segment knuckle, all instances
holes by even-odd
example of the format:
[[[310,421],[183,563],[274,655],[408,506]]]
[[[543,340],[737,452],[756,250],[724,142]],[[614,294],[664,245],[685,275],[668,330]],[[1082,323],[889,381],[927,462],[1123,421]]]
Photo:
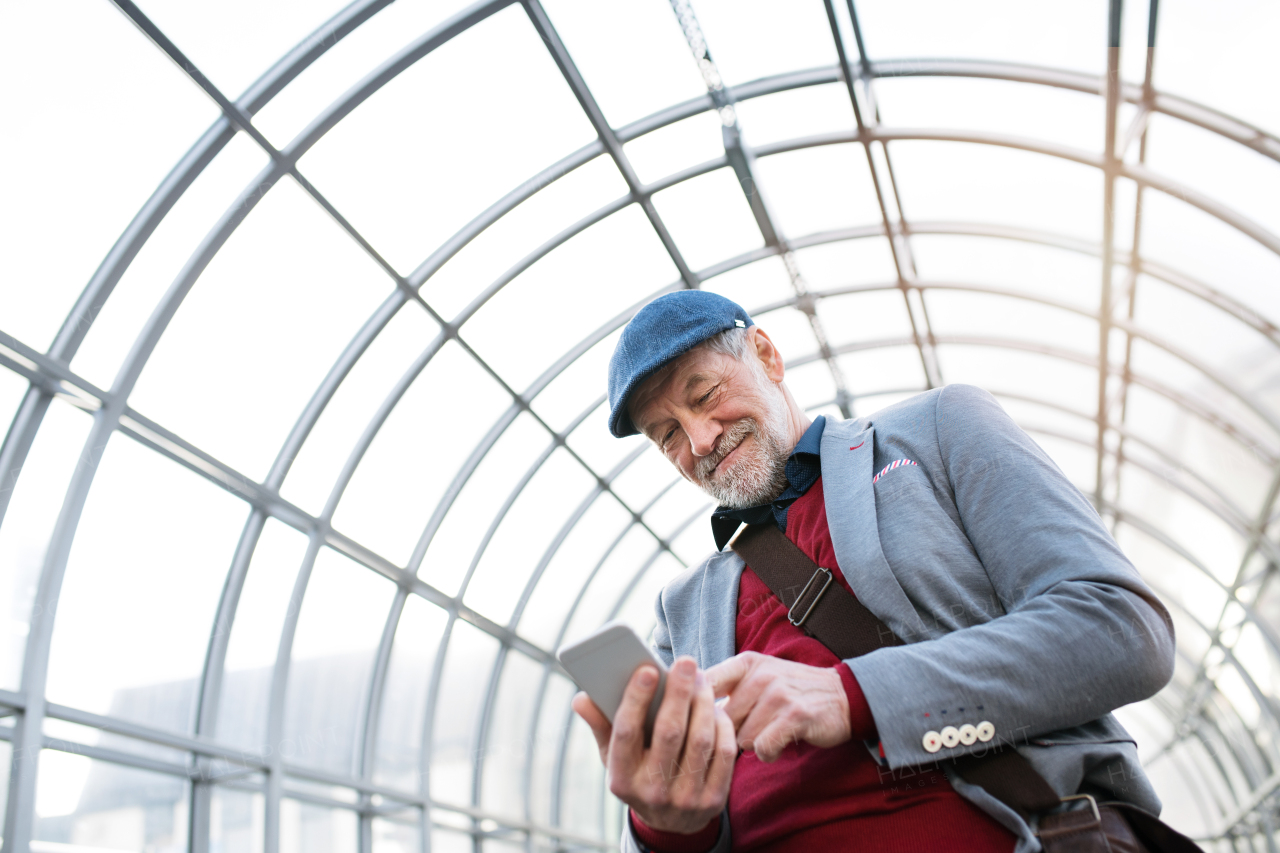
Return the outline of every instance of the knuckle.
[[[655,739],[662,747],[672,750],[679,748],[683,739],[682,732],[672,727],[665,727],[655,734]]]

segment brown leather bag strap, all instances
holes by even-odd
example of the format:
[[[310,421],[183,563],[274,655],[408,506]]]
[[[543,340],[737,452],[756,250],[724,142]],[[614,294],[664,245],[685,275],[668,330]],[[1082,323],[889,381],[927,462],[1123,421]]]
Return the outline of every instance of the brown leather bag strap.
[[[819,567],[798,547],[771,523],[747,526],[731,545],[733,549],[789,610],[791,620],[843,660],[857,657],[883,647],[904,644],[890,628],[833,578],[830,571]],[[1059,797],[1031,764],[1011,747],[982,756],[963,756],[955,760],[956,768],[965,780],[978,785],[1025,817],[1059,805]]]
[[[819,567],[799,548],[771,523],[748,526],[731,545],[733,549],[789,610],[790,621],[823,644],[843,660],[862,655],[881,647],[903,644],[891,629],[848,592],[829,570]]]

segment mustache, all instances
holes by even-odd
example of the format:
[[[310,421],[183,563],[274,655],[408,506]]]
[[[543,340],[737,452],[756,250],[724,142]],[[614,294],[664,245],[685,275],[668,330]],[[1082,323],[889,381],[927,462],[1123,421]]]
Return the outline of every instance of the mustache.
[[[723,434],[714,451],[710,454],[700,459],[695,466],[695,473],[700,481],[704,482],[709,479],[721,461],[735,449],[747,436],[756,432],[758,428],[756,422],[753,418],[744,418],[736,423]]]

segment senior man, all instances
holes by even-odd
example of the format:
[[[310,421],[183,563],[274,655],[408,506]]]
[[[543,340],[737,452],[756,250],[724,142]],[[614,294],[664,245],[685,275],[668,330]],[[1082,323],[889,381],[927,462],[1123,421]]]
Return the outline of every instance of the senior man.
[[[1159,812],[1160,804],[1139,766],[1133,741],[1109,712],[1156,693],[1172,674],[1174,647],[1170,617],[1108,534],[1092,506],[986,392],[962,385],[933,389],[868,417],[843,422],[807,417],[785,386],[783,357],[768,336],[737,304],[707,291],[680,291],[649,302],[625,328],[609,366],[610,431],[617,437],[643,432],[684,476],[720,502],[711,522],[718,552],[668,583],[657,601],[656,651],[671,668],[650,744],[642,728],[658,674],[646,666],[634,673],[612,725],[583,693],[573,706],[593,729],[613,793],[630,807],[623,850],[692,853],[708,851],[1038,851],[1040,817],[1026,803],[1028,788],[1048,792],[1050,802],[1082,792]],[[843,661],[797,614],[764,580],[764,558],[755,569],[724,547],[744,522],[748,531],[775,527],[811,561],[834,578],[891,640]]]

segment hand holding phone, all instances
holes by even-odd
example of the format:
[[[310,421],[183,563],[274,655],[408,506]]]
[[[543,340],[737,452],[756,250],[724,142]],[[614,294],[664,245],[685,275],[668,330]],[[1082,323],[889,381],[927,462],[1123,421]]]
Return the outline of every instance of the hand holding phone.
[[[573,707],[591,728],[604,763],[611,792],[630,807],[637,818],[653,829],[682,833],[698,832],[720,818],[727,800],[737,749],[733,724],[724,710],[717,706],[711,684],[691,657],[676,658],[668,672],[627,626],[608,625],[579,644],[584,647],[575,655],[569,647],[561,650],[561,663],[587,692],[574,697]],[[646,737],[646,716],[651,724],[652,737]]]

